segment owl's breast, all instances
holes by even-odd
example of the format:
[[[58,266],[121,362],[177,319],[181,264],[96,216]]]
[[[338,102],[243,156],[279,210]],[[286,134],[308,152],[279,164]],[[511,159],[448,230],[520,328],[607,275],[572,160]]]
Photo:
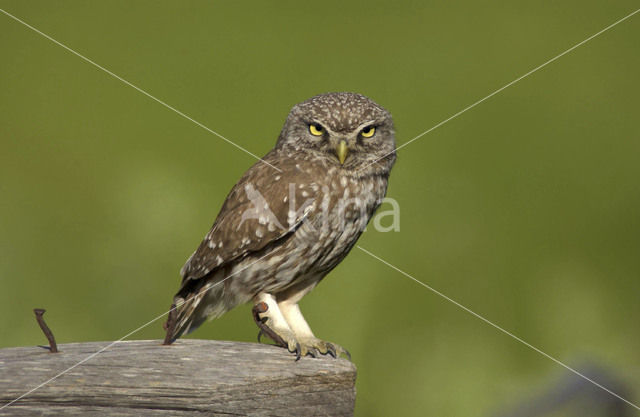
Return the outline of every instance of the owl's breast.
[[[363,178],[357,178],[344,175],[325,176],[320,182],[322,192],[317,196],[314,209],[296,232],[295,241],[296,246],[306,248],[305,256],[309,261],[310,272],[329,271],[339,263],[348,253],[364,230],[386,193],[387,183],[387,177],[374,176]]]

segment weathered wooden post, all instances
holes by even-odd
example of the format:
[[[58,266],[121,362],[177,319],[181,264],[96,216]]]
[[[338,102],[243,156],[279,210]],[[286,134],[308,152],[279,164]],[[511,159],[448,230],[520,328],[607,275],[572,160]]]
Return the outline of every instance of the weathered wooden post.
[[[294,357],[279,347],[249,343],[206,340],[181,339],[172,345],[164,347],[159,340],[120,342],[60,376],[27,396],[0,411],[0,415],[103,415],[133,416],[230,415],[351,416],[354,410],[356,369],[352,363],[344,359],[322,358],[304,358],[296,362]],[[0,348],[0,408],[6,404],[105,347],[109,342],[63,344],[58,346],[60,352],[54,354],[41,347]]]

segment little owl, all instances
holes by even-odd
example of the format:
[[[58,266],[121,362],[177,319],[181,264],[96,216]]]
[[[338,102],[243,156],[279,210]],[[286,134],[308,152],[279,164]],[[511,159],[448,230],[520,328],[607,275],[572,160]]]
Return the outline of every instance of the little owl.
[[[293,107],[287,118],[274,148],[246,172],[229,193],[211,229],[181,270],[182,282],[166,325],[166,345],[195,329],[208,318],[216,318],[238,305],[253,301],[253,314],[260,332],[298,356],[328,354],[334,357],[348,353],[340,346],[316,338],[302,315],[298,303],[308,293],[348,254],[385,196],[389,175],[396,158],[393,122],[389,112],[365,96],[353,93],[329,93],[315,96]]]

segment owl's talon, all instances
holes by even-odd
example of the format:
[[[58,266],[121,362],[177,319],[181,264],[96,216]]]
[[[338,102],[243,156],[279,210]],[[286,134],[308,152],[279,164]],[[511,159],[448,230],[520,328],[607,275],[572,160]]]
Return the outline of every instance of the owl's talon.
[[[333,358],[337,358],[344,355],[350,359],[350,355],[348,351],[340,346],[339,345],[321,340],[314,337],[309,337],[300,339],[300,343],[302,347],[301,356],[309,356],[315,358],[320,358],[321,356],[330,356]]]
[[[296,360],[294,361],[299,361],[302,355],[301,356],[302,349],[299,343],[296,342],[296,345],[295,350],[291,351],[293,354],[295,351],[296,356]]]
[[[327,354],[333,357],[333,358],[337,358],[344,354],[348,359],[350,362],[351,360],[351,356],[349,352],[345,349],[339,345],[333,343],[327,342],[323,342],[327,350],[327,351],[322,354]]]
[[[324,354],[328,354],[334,358],[337,358],[336,351],[336,349],[333,344],[327,342],[326,344],[327,346],[327,352]]]

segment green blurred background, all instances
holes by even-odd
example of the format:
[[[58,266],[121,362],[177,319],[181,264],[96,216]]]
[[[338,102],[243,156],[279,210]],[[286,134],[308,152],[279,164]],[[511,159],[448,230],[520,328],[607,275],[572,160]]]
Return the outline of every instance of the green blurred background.
[[[388,194],[401,205],[400,233],[365,232],[360,245],[569,365],[596,364],[622,380],[631,401],[640,401],[640,125],[638,121],[640,106],[640,13],[399,151]],[[179,283],[179,269],[207,231],[228,191],[254,159],[6,16],[0,15],[1,81],[0,124],[0,347],[42,344],[44,340],[30,309],[43,306],[59,343],[117,339],[165,311]],[[300,2],[32,1],[0,1],[2,8],[260,156],[272,148],[290,106],[320,92],[348,90],[367,94],[392,112],[401,144],[638,8],[634,1],[498,2]],[[485,415],[520,403],[565,377],[568,371],[356,249],[301,305],[316,334],[349,348],[358,369],[356,414],[360,416]],[[254,342],[257,331],[246,305],[199,329],[192,337]],[[160,320],[132,336],[137,340],[163,337]]]

